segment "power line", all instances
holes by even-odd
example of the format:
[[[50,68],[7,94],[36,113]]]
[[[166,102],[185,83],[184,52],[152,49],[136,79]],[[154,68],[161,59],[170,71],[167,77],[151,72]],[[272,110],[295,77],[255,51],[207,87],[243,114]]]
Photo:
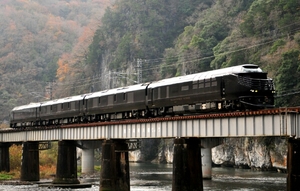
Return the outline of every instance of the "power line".
[[[285,36],[287,34],[284,34],[278,35],[278,31],[296,24],[300,24],[300,22],[296,22],[274,30],[266,32],[261,35],[268,35],[268,36],[264,38],[258,43],[245,47],[237,49],[231,50],[217,54],[208,56],[200,57],[199,54],[195,53],[190,54],[186,54],[182,56],[176,56],[168,58],[168,59],[172,59],[176,60],[176,63],[163,66],[166,67],[171,67],[175,66],[179,64],[185,64],[203,60],[210,59],[220,56],[222,56],[242,51],[272,43],[281,38]],[[97,83],[97,80],[102,80],[102,76],[97,76],[99,77],[95,77],[87,79],[79,79],[69,82],[66,83],[58,82],[56,84],[59,88],[67,89],[71,89],[77,87],[81,87],[91,85],[89,84],[102,83],[99,81]],[[153,67],[144,68],[137,66],[138,72],[138,76],[139,74],[137,81],[140,82],[142,81],[141,74],[146,71],[150,71],[152,70],[159,69],[162,67],[157,65]],[[137,60],[141,62],[146,61],[152,63],[166,62],[166,58],[157,58],[153,59],[139,59]],[[28,72],[28,73],[33,71],[40,70],[37,68],[35,69],[29,69],[21,72],[23,73],[23,74]],[[299,26],[298,28],[293,28],[290,32],[294,33],[300,30]],[[211,52],[211,50],[202,50],[202,52]],[[231,48],[232,43],[226,45]],[[34,82],[30,82],[25,85],[31,84],[35,83]],[[177,62],[179,61],[178,60],[184,60],[182,61]],[[185,58],[188,57],[188,59]],[[275,33],[275,38],[274,36]]]

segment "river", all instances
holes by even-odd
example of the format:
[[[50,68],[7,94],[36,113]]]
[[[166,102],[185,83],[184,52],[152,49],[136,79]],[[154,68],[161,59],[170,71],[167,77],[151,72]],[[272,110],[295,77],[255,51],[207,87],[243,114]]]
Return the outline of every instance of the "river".
[[[224,168],[212,168],[212,180],[203,180],[204,191],[275,191],[286,191],[286,174],[274,172],[260,172],[242,169]],[[131,191],[171,191],[172,187],[172,164],[156,164],[134,163],[130,163],[130,177]],[[36,184],[31,185],[0,185],[0,191],[26,191],[51,191],[58,190],[62,191],[71,190],[71,189],[48,188],[40,187]],[[76,191],[99,191],[99,178],[89,179],[89,181],[93,184],[91,188],[80,189],[76,189]],[[88,180],[81,180],[82,182]]]

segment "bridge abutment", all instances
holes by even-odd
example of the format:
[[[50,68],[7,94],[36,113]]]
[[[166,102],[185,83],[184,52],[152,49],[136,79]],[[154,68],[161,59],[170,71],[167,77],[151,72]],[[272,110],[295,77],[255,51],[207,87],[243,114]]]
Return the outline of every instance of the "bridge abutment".
[[[39,163],[39,142],[23,142],[22,154],[21,173],[20,180],[23,181],[38,181],[40,180]]]
[[[76,146],[76,142],[71,140],[66,140],[62,141],[58,141],[58,155],[57,162],[56,177],[53,181],[52,183],[55,184],[78,184],[80,183],[77,177],[77,167]]]
[[[10,170],[9,152],[10,143],[9,145],[9,143],[0,143],[0,172],[2,171],[9,172]]]
[[[129,191],[130,189],[129,165],[128,152],[128,148],[127,143],[123,140],[105,140],[102,144],[102,160],[101,165],[100,184],[99,191]]]
[[[173,166],[172,191],[203,191],[203,182],[201,162],[201,143],[199,138],[190,138],[186,139],[182,138],[175,138],[174,143]]]
[[[300,162],[299,164],[300,158],[300,139],[298,139],[290,138],[288,141],[288,150],[287,167],[288,171],[287,182],[287,190],[290,191],[295,191],[299,190],[300,174]]]

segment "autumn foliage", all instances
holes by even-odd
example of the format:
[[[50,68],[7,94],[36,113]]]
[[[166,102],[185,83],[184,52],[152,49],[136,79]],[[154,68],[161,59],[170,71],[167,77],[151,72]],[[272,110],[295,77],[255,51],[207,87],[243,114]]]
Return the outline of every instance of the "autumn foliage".
[[[60,82],[65,83],[65,76],[70,76],[75,73],[70,68],[81,62],[77,61],[84,55],[95,30],[100,23],[100,19],[106,8],[111,2],[107,0],[95,0],[91,1],[73,0],[33,1],[23,0],[6,0],[0,2],[0,23],[1,27],[0,42],[0,76],[1,80],[0,89],[0,121],[9,120],[9,112],[13,107],[34,102],[45,101],[46,97],[46,87],[49,82]],[[53,94],[59,98],[59,94]],[[55,91],[55,86],[52,91]],[[83,68],[76,68],[80,70]]]
[[[39,151],[40,177],[43,178],[49,178],[56,174],[57,151],[57,145],[58,144],[54,143],[52,148],[48,150]],[[22,145],[13,145],[9,148],[10,158],[10,174],[13,174],[16,179],[20,178],[21,167],[22,149]]]

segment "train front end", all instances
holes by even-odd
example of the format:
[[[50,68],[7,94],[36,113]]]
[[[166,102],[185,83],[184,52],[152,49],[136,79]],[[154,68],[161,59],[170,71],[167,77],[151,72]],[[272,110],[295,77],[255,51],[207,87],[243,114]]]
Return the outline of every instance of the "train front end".
[[[241,103],[247,108],[270,108],[274,107],[274,100],[275,88],[274,83],[272,79],[267,77],[267,73],[262,71],[258,66],[254,65],[246,65],[242,67],[242,72],[236,73],[237,77],[237,81],[238,85],[243,91],[240,91],[241,95],[238,95],[240,103]]]

